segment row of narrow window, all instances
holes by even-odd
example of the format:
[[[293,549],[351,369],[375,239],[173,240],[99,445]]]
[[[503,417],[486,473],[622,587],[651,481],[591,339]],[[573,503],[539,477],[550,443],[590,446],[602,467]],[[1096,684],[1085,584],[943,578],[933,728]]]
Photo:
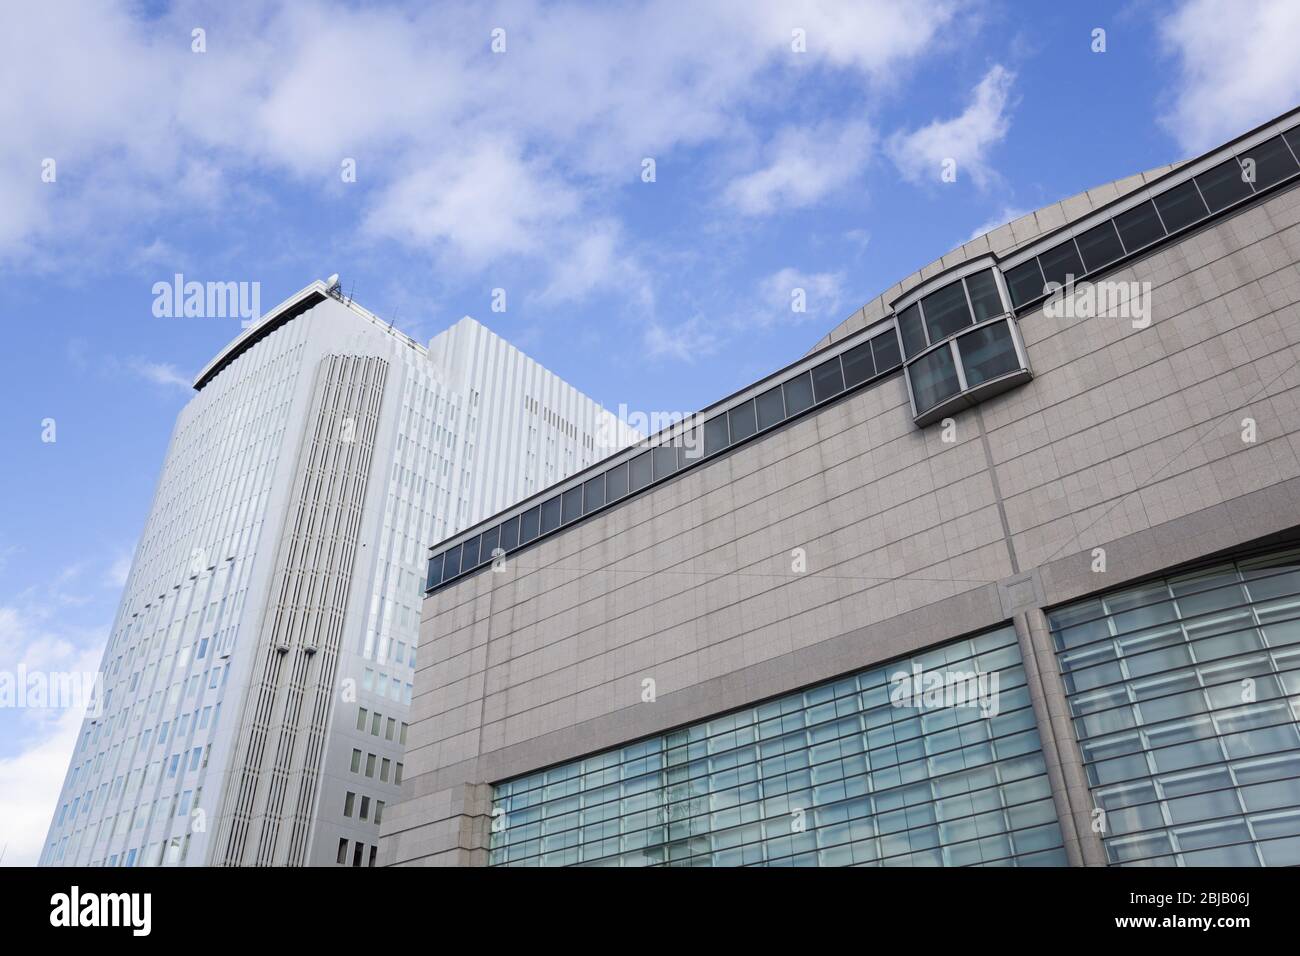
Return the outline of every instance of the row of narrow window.
[[[377,858],[377,845],[372,844],[368,846],[368,855],[366,844],[360,841],[353,843],[351,865],[355,867],[375,867]],[[349,841],[345,838],[339,838],[336,862],[340,865],[347,865],[349,856]]]
[[[1215,166],[1210,169],[1097,226],[1046,251],[1005,273],[1012,303],[1017,309],[1045,296],[1048,283],[1065,284],[1067,276],[1083,277],[1186,229],[1252,195],[1300,173],[1300,127],[1295,127]]]
[[[677,472],[809,410],[822,403],[898,368],[901,362],[896,332],[891,328],[713,417],[668,444],[655,446],[467,540],[431,557],[425,590],[432,590],[491,563],[494,557],[512,551]]]

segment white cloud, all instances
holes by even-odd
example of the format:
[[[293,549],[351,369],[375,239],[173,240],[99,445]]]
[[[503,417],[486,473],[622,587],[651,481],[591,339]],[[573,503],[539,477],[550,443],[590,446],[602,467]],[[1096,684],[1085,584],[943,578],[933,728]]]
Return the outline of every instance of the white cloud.
[[[120,357],[110,353],[98,352],[92,358],[88,351],[88,344],[83,338],[73,337],[67,341],[66,350],[69,362],[79,371],[114,377],[129,375],[161,386],[191,388],[192,380],[170,363],[160,363],[137,357]]]
[[[841,310],[847,296],[844,273],[809,272],[793,267],[785,267],[762,278],[741,302],[728,302],[724,310],[698,314],[674,325],[650,321],[642,338],[645,352],[650,358],[690,362],[717,352],[721,348],[743,342],[758,330],[767,329],[782,323],[827,322],[837,323],[844,317]],[[800,293],[803,311],[794,311],[796,291]]]
[[[155,267],[177,262],[181,255],[173,245],[161,237],[156,236],[147,245],[143,245],[136,249],[131,260],[136,267]]]
[[[27,708],[20,710],[6,709],[2,714],[6,755],[0,758],[0,846],[5,847],[3,862],[7,865],[33,865],[37,861],[57,804],[84,712],[82,707],[56,708]],[[102,653],[103,635],[98,629],[78,629],[57,625],[58,613],[51,607],[2,605],[0,609],[0,668],[16,676],[20,664],[28,675],[39,673],[89,674],[97,671]]]
[[[4,848],[3,865],[30,866],[36,864],[58,804],[58,799],[83,717],[82,711],[68,709],[59,711],[35,733],[25,739],[21,750],[13,756],[0,758],[0,847]]]
[[[801,73],[828,70],[868,88],[893,86],[953,22],[963,0],[868,0],[852,4],[751,0],[695,5],[659,0],[604,7],[567,2],[357,8],[340,0],[202,8],[208,51],[191,53],[190,34],[198,7],[183,1],[150,18],[133,2],[84,3],[73,17],[48,4],[15,7],[0,35],[0,122],[8,132],[0,143],[0,255],[48,268],[75,243],[111,252],[114,229],[143,228],[193,209],[249,206],[268,182],[284,181],[335,196],[352,189],[364,239],[396,241],[463,269],[529,256],[547,270],[563,262],[565,251],[597,256],[581,224],[612,219],[619,189],[636,184],[642,158],[700,145],[720,145],[728,155],[753,139],[754,117],[793,99]],[[852,161],[788,133],[755,177],[735,189],[747,209],[812,202],[853,177]],[[507,25],[507,53],[489,52],[489,30],[498,23]],[[58,183],[40,183],[40,158],[58,159]],[[865,123],[839,135],[862,158]],[[338,175],[344,157],[357,160],[357,184],[344,185]],[[612,275],[628,265],[626,254],[609,249],[604,259]],[[551,281],[555,297],[583,285],[571,275]],[[791,52],[791,32],[806,31],[807,53]]]
[[[671,326],[652,321],[647,325],[643,338],[646,355],[652,359],[668,358],[688,362],[713,354],[719,345],[720,335],[698,316]]]
[[[736,180],[725,190],[724,197],[733,207],[748,215],[762,215],[810,206],[851,181],[861,170],[869,156],[874,136],[869,126],[861,121],[780,130],[767,150],[766,162],[763,167]]]
[[[59,623],[63,611],[56,592],[52,590],[53,599],[44,603],[28,601],[20,605],[13,603],[0,605],[0,668],[11,669],[21,663],[30,669],[49,670],[68,670],[82,655],[84,646],[102,644],[102,636],[98,630],[79,628]],[[94,670],[99,661],[97,653],[89,669]]]
[[[838,314],[844,297],[844,276],[839,273],[806,273],[792,267],[786,267],[762,279],[759,288],[760,307],[757,313],[765,322],[787,321],[802,322],[810,319],[841,318]],[[801,292],[804,311],[796,312],[793,308],[796,291]]]
[[[846,231],[843,235],[843,239],[855,246],[860,250],[865,250],[870,243],[871,239],[871,235],[868,230],[860,228],[856,228]]]
[[[127,582],[132,564],[132,554],[128,551],[119,554],[109,565],[105,577],[105,586],[117,590],[124,588]]]
[[[1300,100],[1300,57],[1297,53],[1297,40],[1300,36],[1300,5],[1293,0],[1190,0],[1179,5],[1160,25],[1160,35],[1166,50],[1178,59],[1179,73],[1170,108],[1161,121],[1188,154],[1200,152],[1294,107]]]
[[[995,214],[975,228],[968,237],[958,245],[962,245],[1019,218],[1028,214],[1031,210],[1005,205]]]
[[[791,25],[807,30],[809,53],[823,55],[830,64],[857,69],[878,82],[886,83],[897,79],[894,67],[900,62],[919,55],[929,47],[938,31],[951,23],[957,13],[970,4],[958,0],[924,3],[902,0],[844,3],[833,0],[769,0],[755,5],[765,27],[789,45]]]
[[[446,155],[400,176],[383,192],[377,207],[366,220],[366,231],[438,250],[444,248],[469,265],[480,266],[497,257],[539,252],[542,227],[571,218],[578,209],[577,195],[539,162],[525,160],[513,144],[485,141],[455,155]]]
[[[599,289],[614,289],[629,307],[635,305],[647,313],[653,309],[654,293],[649,277],[631,254],[625,251],[621,227],[614,219],[577,226],[572,235],[562,237],[550,280],[537,299],[547,305],[581,301]]]
[[[131,370],[145,379],[158,385],[191,388],[192,380],[184,375],[171,364],[139,360],[131,362]]]
[[[969,104],[961,114],[949,120],[936,120],[910,133],[897,133],[889,139],[888,150],[903,177],[913,183],[940,182],[945,162],[955,159],[957,177],[969,176],[982,189],[995,176],[988,164],[988,152],[1006,136],[1010,125],[1008,114],[1015,74],[1000,65],[994,65],[972,91]]]

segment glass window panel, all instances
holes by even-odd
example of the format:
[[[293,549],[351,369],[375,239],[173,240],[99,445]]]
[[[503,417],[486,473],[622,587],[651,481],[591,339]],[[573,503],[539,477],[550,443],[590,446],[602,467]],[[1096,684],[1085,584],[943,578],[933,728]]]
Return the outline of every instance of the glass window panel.
[[[471,570],[477,566],[479,562],[479,543],[480,539],[476,536],[465,541],[462,546],[462,570],[467,571]]]
[[[445,560],[442,580],[445,582],[457,576],[460,572],[461,552],[459,545],[449,549],[445,554]]]
[[[878,375],[898,366],[901,362],[897,335],[891,330],[881,335],[874,336],[871,341],[875,367]]]
[[[842,354],[842,358],[845,382],[845,388],[851,388],[866,381],[875,375],[875,370],[870,341],[868,340]]]
[[[680,439],[681,444],[680,467],[686,468],[703,458],[703,432],[701,427],[693,427],[684,433]]]
[[[1195,177],[1195,181],[1211,212],[1218,212],[1235,202],[1252,194],[1251,186],[1243,179],[1243,169],[1234,157]]]
[[[426,590],[439,585],[442,578],[443,556],[441,553],[430,558],[428,566],[428,571],[426,581]]]
[[[844,390],[844,383],[839,358],[837,357],[812,368],[812,376],[814,397],[817,402],[825,401]]]
[[[931,345],[957,331],[972,324],[972,319],[962,282],[957,281],[924,297],[920,302]]]
[[[674,473],[678,467],[678,447],[673,445],[655,447],[652,451],[652,458],[654,479],[658,480]]]
[[[716,453],[726,448],[730,442],[727,418],[726,413],[716,416],[704,423],[704,452],[706,456]]]
[[[601,474],[587,481],[584,486],[584,512],[591,512],[605,504],[605,475]]]
[[[1266,188],[1298,172],[1300,168],[1280,135],[1242,153],[1243,169],[1247,160],[1253,160],[1255,165],[1254,174],[1254,185],[1257,190]]]
[[[787,416],[792,416],[809,408],[814,404],[811,377],[811,373],[806,372],[782,384],[783,388]]]
[[[1039,255],[1039,260],[1044,276],[1045,284],[1054,282],[1065,285],[1069,277],[1080,278],[1084,273],[1083,266],[1072,238]]]
[[[965,280],[976,323],[995,317],[1005,312],[993,271],[989,269],[968,276]]]
[[[482,540],[480,552],[480,561],[485,563],[492,560],[494,550],[498,549],[499,545],[499,535],[500,529],[499,526],[485,531],[482,536]]]
[[[540,533],[545,534],[559,527],[561,515],[561,501],[558,495],[542,503],[540,514]]]
[[[582,515],[582,486],[563,492],[562,503],[561,523],[567,523],[573,521]]]
[[[1204,218],[1209,213],[1194,182],[1189,181],[1155,197],[1154,201],[1166,228],[1171,233],[1176,232]]]
[[[1290,147],[1294,156],[1300,159],[1300,126],[1297,126],[1283,133],[1283,135]]]
[[[728,414],[731,439],[732,443],[738,442],[755,434],[757,429],[754,404],[752,400],[731,409]]]
[[[1054,611],[1049,616],[1063,670],[1067,656],[1078,655],[1060,635],[1101,614],[1100,638],[1083,648],[1109,649],[1117,666],[1109,675],[1113,685],[1096,700],[1110,711],[1088,703],[1088,695],[1069,691],[1069,707],[1077,715],[1094,709],[1096,717],[1076,718],[1074,725],[1089,763],[1087,770],[1100,806],[1133,809],[1112,817],[1112,834],[1102,837],[1112,860],[1135,860],[1167,854],[1169,850],[1116,835],[1120,830],[1176,824],[1174,847],[1182,856],[1167,861],[1181,865],[1256,863],[1266,838],[1257,825],[1248,830],[1241,818],[1242,809],[1300,810],[1300,789],[1257,791],[1271,779],[1293,779],[1300,764],[1300,727],[1275,680],[1274,659],[1264,652],[1251,610],[1238,606],[1252,600],[1250,577],[1258,557],[1247,561],[1224,563],[1129,588]],[[1255,680],[1253,699],[1243,702],[1241,679]],[[1136,719],[1110,720],[1110,715],[1132,713]]]
[[[518,546],[519,542],[519,517],[515,516],[502,523],[499,543],[500,547],[508,552]]]
[[[906,354],[910,357],[918,354],[928,346],[922,326],[919,306],[915,303],[898,314],[897,322]]]
[[[918,414],[931,408],[961,391],[950,348],[942,347],[934,350],[911,364],[908,371]]]
[[[540,507],[533,507],[520,515],[520,544],[525,544],[533,540],[538,536],[540,523]]]
[[[994,322],[958,338],[957,343],[961,355],[968,388],[1021,368],[1010,330],[1006,322]]]
[[[1146,201],[1116,217],[1114,221],[1127,252],[1132,253],[1165,237],[1165,232],[1153,203]]]
[[[857,718],[845,723],[843,739],[831,732],[840,700],[853,716],[858,705],[856,674],[801,692],[495,787],[493,804],[508,811],[506,828],[491,835],[490,863],[568,865],[609,859],[645,865],[704,862],[846,865],[891,856],[890,863],[941,864],[945,862],[1060,863],[1062,842],[1032,721],[1020,736],[1014,757],[997,759],[979,730],[985,727],[976,713],[938,723],[944,739],[924,740],[920,726],[898,744],[889,720],[870,732],[874,746],[864,748]],[[847,739],[877,755],[891,749],[904,759],[890,774],[871,773],[864,758],[839,759]],[[797,806],[813,806],[807,833],[792,834],[782,820]],[[946,774],[932,784],[926,777],[926,750],[941,750]],[[753,743],[757,720],[763,728],[762,788]],[[868,796],[868,782],[874,777],[894,789]],[[950,801],[940,814],[934,800],[942,795],[962,799],[961,807]],[[817,745],[806,735],[805,726],[827,730]],[[1018,649],[1013,639],[1004,642],[1019,667]],[[852,852],[826,853],[825,849],[852,845]],[[938,703],[929,712],[960,709]],[[922,657],[895,665],[905,671]]]
[[[779,385],[757,396],[756,407],[759,429],[764,429],[781,422],[785,418],[783,397],[781,387]]]
[[[1044,279],[1037,259],[1032,259],[1004,273],[1012,303],[1017,307],[1041,297],[1044,293]]]
[[[652,472],[651,453],[646,451],[629,461],[630,471],[630,491],[636,491],[647,486],[652,481]]]
[[[629,468],[628,463],[624,462],[612,468],[606,472],[606,500],[610,502],[618,500],[629,493]]]
[[[1300,594],[1300,563],[1295,552],[1278,556],[1272,556],[1262,559],[1239,563],[1242,575],[1249,583],[1249,589],[1253,599],[1257,601],[1268,599]]]
[[[1124,250],[1113,222],[1109,220],[1077,236],[1077,243],[1086,269],[1091,273],[1124,256]]]

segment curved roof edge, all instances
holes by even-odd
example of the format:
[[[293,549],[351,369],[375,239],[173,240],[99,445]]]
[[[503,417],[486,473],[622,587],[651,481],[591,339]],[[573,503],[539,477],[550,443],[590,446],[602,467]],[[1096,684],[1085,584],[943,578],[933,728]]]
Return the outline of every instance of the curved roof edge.
[[[977,257],[993,253],[1001,258],[1014,253],[1017,249],[1062,226],[1143,187],[1186,163],[1182,161],[1157,168],[1098,186],[1028,213],[976,236],[898,282],[837,325],[817,342],[810,351],[815,351],[890,314],[890,304],[910,289],[933,276]]]
[[[285,299],[229,343],[200,371],[193,384],[194,390],[200,390],[226,367],[246,351],[277,329],[323,302],[330,299],[417,351],[427,353],[427,346],[400,331],[348,297],[331,292],[325,282],[316,280],[305,288]]]
[[[201,389],[235,359],[273,331],[320,303],[328,296],[325,282],[317,280],[283,301],[225,346],[197,375],[192,385],[196,391]]]
[[[1101,185],[1048,205],[979,235],[896,283],[831,329],[806,354],[810,354],[889,316],[892,303],[912,288],[936,275],[979,256],[992,254],[1002,259],[1041,237],[1145,187],[1182,167],[1218,152],[1300,111],[1293,108],[1193,158],[1170,164]]]

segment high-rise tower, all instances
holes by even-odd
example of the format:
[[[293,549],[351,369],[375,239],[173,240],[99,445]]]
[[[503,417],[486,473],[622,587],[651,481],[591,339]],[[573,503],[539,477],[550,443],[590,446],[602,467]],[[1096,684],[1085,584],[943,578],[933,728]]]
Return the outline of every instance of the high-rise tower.
[[[102,706],[84,722],[40,861],[56,865],[369,865],[374,863],[380,823],[401,782],[427,546],[594,462],[637,436],[610,413],[467,316],[424,347],[317,281],[275,308],[223,349],[193,383],[197,393],[180,413],[102,663]]]

